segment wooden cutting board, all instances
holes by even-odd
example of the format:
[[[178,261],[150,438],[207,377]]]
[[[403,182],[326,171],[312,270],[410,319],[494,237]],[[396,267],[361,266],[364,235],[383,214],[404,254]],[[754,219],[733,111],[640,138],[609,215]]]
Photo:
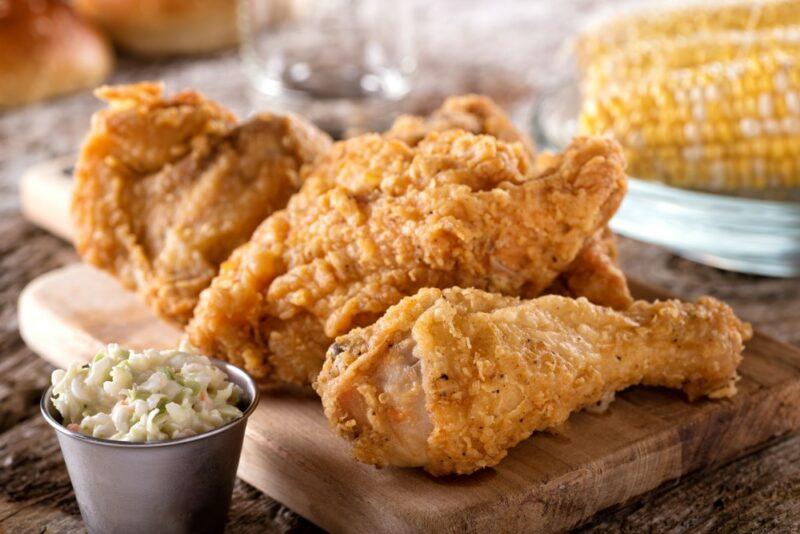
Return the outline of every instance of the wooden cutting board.
[[[679,392],[656,388],[633,388],[621,394],[606,414],[575,413],[561,435],[536,434],[516,447],[499,465],[470,476],[433,478],[418,470],[373,468],[352,460],[346,443],[331,433],[316,397],[265,396],[248,424],[239,472],[243,479],[327,530],[355,532],[410,531],[556,531],[578,525],[600,510],[625,501],[691,471],[730,460],[769,439],[800,428],[800,350],[757,333],[745,352],[738,395],[730,400],[687,403]],[[22,292],[19,305],[19,327],[24,339],[40,356],[58,366],[89,359],[101,344],[114,341],[136,348],[175,346],[182,332],[151,315],[138,300],[108,276],[85,265],[72,265],[38,277]],[[41,183],[40,172],[28,175],[23,191],[37,193],[22,200],[35,221],[64,236],[71,235],[63,220],[69,185],[62,182]],[[633,290],[639,298],[654,299],[664,295],[634,282]],[[47,209],[40,209],[42,195],[47,198]]]

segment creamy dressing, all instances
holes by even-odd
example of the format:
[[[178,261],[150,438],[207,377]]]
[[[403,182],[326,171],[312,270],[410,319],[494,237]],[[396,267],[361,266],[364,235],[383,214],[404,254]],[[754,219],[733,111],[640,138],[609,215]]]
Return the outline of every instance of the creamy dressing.
[[[243,394],[241,388],[229,381],[226,374],[187,344],[182,344],[179,349],[158,351],[152,349],[136,352],[111,343],[85,365],[74,363],[66,370],[58,369],[52,373],[53,394],[52,402],[62,416],[64,425],[71,430],[97,438],[134,442],[145,442],[186,437],[208,431],[241,417],[243,413],[235,406]]]

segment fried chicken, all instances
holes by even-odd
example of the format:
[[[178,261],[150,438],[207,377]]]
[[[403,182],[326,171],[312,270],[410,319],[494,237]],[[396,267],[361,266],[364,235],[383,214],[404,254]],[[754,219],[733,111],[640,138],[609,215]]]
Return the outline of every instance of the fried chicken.
[[[464,474],[497,464],[511,448],[537,431],[554,428],[566,421],[571,412],[612,399],[615,392],[637,384],[683,389],[691,400],[705,395],[714,398],[733,396],[744,342],[752,336],[750,326],[738,320],[727,305],[707,296],[692,304],[672,300],[652,303],[638,301],[623,313],[591,304],[587,300],[550,295],[525,301],[472,289],[424,289],[389,309],[375,325],[350,331],[332,345],[314,388],[321,395],[327,418],[339,434],[352,442],[357,459],[378,466],[422,467],[434,475]]]
[[[576,297],[583,296],[593,303],[619,310],[625,310],[634,302],[629,290],[627,279],[617,263],[616,238],[609,228],[605,227],[599,231],[588,243],[577,257],[544,293],[550,293]]]
[[[490,98],[479,95],[471,94],[447,98],[442,105],[428,116],[403,115],[397,118],[389,130],[383,134],[387,138],[400,140],[411,146],[415,146],[431,132],[441,132],[454,129],[459,129],[475,134],[491,135],[505,142],[520,142],[532,158],[535,152],[535,146],[532,139],[516,128],[511,120],[501,108]]]
[[[143,83],[134,85],[99,88],[97,96],[109,102],[109,107],[93,115],[92,127],[77,161],[72,211],[76,229],[76,247],[84,261],[114,274],[128,289],[136,289],[153,311],[180,324],[188,322],[200,291],[209,285],[219,266],[237,246],[245,242],[268,215],[285,206],[289,198],[301,186],[301,169],[330,147],[331,141],[327,135],[297,117],[262,114],[238,126],[231,112],[193,92],[186,91],[165,99],[160,85]]]
[[[577,138],[554,168],[531,179],[529,156],[520,143],[509,144],[494,138],[453,130],[430,134],[415,147],[371,133],[336,144],[321,160],[285,209],[274,214],[259,227],[249,242],[234,252],[210,287],[203,292],[188,331],[191,342],[206,353],[242,365],[266,387],[281,383],[308,384],[321,369],[326,349],[334,337],[377,320],[389,307],[424,287],[473,287],[511,295],[536,296],[567,268],[615,212],[627,188],[620,146],[605,138]]]
[[[532,172],[537,175],[546,173],[547,169],[560,166],[560,155],[548,152],[536,154],[533,141],[516,127],[503,110],[488,97],[477,95],[462,95],[448,98],[439,108],[426,117],[404,115],[398,118],[384,136],[390,139],[397,139],[415,147],[428,133],[458,129],[477,134],[491,135],[503,141],[521,143],[534,162]],[[563,272],[546,292],[586,297],[594,303],[612,307],[616,309],[624,309],[633,302],[626,279],[617,262],[615,235],[607,228],[603,228],[576,258],[572,265]]]

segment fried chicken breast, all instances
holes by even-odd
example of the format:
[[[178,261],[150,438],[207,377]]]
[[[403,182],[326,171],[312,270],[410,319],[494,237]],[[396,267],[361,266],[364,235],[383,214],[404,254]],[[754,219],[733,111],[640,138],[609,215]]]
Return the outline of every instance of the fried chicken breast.
[[[394,304],[423,287],[473,287],[511,295],[536,296],[549,286],[575,259],[615,212],[627,188],[620,146],[604,138],[576,138],[556,167],[532,179],[530,158],[520,143],[506,143],[490,136],[451,130],[430,134],[415,147],[372,134],[337,143],[320,161],[285,209],[274,214],[259,227],[249,242],[235,251],[202,297],[187,330],[191,341],[206,353],[243,366],[266,386],[279,383],[308,384],[320,370],[326,349],[333,338],[355,327],[371,324]]]
[[[76,230],[76,248],[86,262],[114,274],[127,288],[136,290],[156,314],[179,323],[188,322],[201,290],[209,285],[219,266],[237,246],[245,242],[268,215],[285,206],[289,198],[301,185],[301,169],[330,147],[330,137],[297,117],[261,114],[238,126],[231,112],[189,90],[164,99],[160,84],[143,83],[134,85],[99,88],[95,94],[109,103],[109,107],[95,114],[76,166],[72,212]]]
[[[520,131],[502,109],[488,97],[472,94],[447,98],[442,105],[427,117],[404,115],[398,118],[384,136],[390,139],[397,139],[415,147],[428,133],[459,129],[476,134],[491,135],[503,141],[521,143],[534,162],[532,172],[537,175],[546,173],[549,168],[560,166],[561,155],[549,152],[535,153],[535,147],[531,138]],[[594,303],[612,307],[616,309],[624,309],[633,302],[624,274],[617,263],[616,242],[614,234],[606,227],[599,231],[575,260],[556,280],[551,288],[544,292],[586,297]]]
[[[472,289],[424,289],[389,309],[373,326],[351,330],[332,345],[315,387],[322,399],[326,415],[338,433],[352,442],[357,459],[378,466],[422,467],[434,475],[464,474],[497,464],[511,448],[537,431],[559,426],[574,411],[613,398],[613,394],[637,383],[683,389],[691,400],[701,396],[716,398],[733,396],[744,342],[752,336],[750,326],[738,320],[728,306],[707,296],[692,304],[672,300],[652,303],[638,301],[623,313],[594,305],[590,301],[551,295],[525,301]]]

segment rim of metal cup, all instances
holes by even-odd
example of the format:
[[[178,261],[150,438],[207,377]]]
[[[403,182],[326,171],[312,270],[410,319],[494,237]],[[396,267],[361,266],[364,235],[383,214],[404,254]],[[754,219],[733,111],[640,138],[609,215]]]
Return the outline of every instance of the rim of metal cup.
[[[135,448],[167,447],[180,445],[188,442],[197,441],[226,431],[240,424],[244,424],[247,419],[257,407],[260,397],[259,389],[254,379],[244,370],[228,362],[215,359],[210,359],[213,364],[224,371],[230,380],[235,377],[246,385],[246,392],[251,397],[246,409],[242,411],[242,416],[226,424],[211,430],[198,434],[181,438],[146,442],[131,442],[91,437],[81,433],[70,430],[56,419],[50,412],[48,405],[51,398],[53,385],[51,384],[44,393],[40,401],[40,410],[45,420],[57,431],[72,438],[82,441],[110,447]]]

